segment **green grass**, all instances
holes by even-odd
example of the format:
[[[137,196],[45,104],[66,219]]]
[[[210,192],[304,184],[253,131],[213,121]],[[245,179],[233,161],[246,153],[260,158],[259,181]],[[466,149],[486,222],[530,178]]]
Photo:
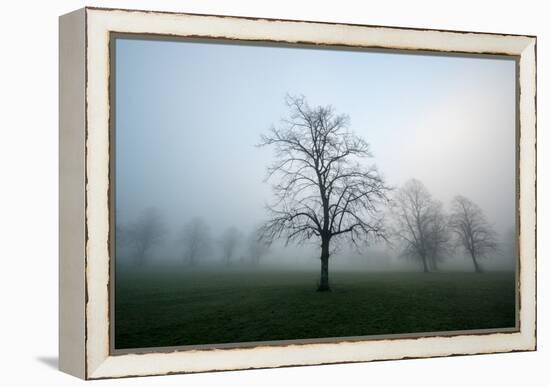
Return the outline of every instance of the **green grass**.
[[[115,343],[116,349],[299,339],[462,330],[515,327],[515,297],[514,274],[510,272],[464,273],[395,273],[331,272],[331,292],[320,293],[315,291],[318,272],[266,271],[228,271],[222,272],[167,270],[144,270],[117,274],[115,318]]]

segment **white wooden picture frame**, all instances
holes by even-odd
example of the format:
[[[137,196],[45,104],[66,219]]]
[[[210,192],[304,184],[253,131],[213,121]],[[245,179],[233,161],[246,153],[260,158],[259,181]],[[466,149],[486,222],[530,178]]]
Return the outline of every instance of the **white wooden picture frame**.
[[[60,370],[84,379],[92,379],[291,366],[520,351],[536,350],[536,38],[532,36],[414,29],[283,20],[278,20],[95,8],[84,8],[60,17],[60,312]],[[518,294],[518,329],[499,332],[455,333],[416,337],[369,337],[362,340],[327,342],[311,340],[307,342],[282,345],[264,344],[244,347],[196,349],[152,350],[145,353],[114,353],[111,349],[111,304],[112,268],[110,176],[111,103],[110,96],[110,44],[112,35],[121,33],[166,37],[220,39],[255,42],[354,47],[364,49],[415,51],[429,53],[458,53],[468,55],[506,55],[517,59],[517,183],[519,263],[517,280]]]

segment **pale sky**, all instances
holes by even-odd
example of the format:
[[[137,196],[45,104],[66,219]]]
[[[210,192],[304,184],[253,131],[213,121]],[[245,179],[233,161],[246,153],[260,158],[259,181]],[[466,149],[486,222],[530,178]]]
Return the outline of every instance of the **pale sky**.
[[[389,184],[398,187],[410,178],[420,179],[434,196],[447,206],[454,195],[460,194],[470,198],[481,206],[490,222],[501,232],[515,225],[515,61],[507,59],[420,55],[312,48],[116,39],[116,197],[117,221],[123,223],[133,220],[144,207],[157,206],[164,214],[169,224],[177,229],[193,216],[201,216],[210,224],[214,233],[234,225],[246,231],[265,219],[264,205],[271,199],[270,183],[264,182],[266,166],[273,160],[269,149],[255,147],[261,135],[287,115],[284,99],[286,94],[303,94],[311,105],[332,105],[338,113],[347,113],[351,119],[351,129],[370,143],[374,158],[367,161],[377,165]]]

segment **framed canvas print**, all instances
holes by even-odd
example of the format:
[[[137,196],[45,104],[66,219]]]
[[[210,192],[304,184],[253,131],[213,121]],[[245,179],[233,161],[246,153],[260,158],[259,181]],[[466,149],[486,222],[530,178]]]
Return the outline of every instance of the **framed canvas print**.
[[[535,350],[536,338],[536,37],[530,36],[431,30],[142,11],[85,8],[60,17],[60,369],[81,378],[90,379]]]

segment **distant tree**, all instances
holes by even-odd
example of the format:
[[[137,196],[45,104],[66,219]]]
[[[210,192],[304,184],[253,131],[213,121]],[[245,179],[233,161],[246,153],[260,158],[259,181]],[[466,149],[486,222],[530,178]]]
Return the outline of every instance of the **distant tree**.
[[[166,232],[166,229],[161,215],[157,208],[153,207],[150,207],[142,211],[142,212],[133,224],[130,225],[124,236],[135,249],[136,253],[135,258],[136,264],[141,265],[146,264],[147,252],[154,246],[159,244]]]
[[[199,217],[195,217],[184,225],[181,236],[181,241],[183,245],[183,258],[185,263],[191,265],[196,265],[200,259],[209,252],[211,245],[211,235],[210,228],[203,219]]]
[[[251,262],[257,265],[261,260],[268,252],[270,248],[270,245],[262,236],[261,230],[255,229],[249,234],[248,239],[248,252]]]
[[[418,260],[421,264],[424,272],[437,270],[437,262],[443,258],[443,254],[448,248],[450,240],[449,230],[446,217],[443,213],[441,203],[433,199],[423,183],[416,179],[412,179],[405,183],[397,192],[393,205],[393,210],[395,218],[395,233],[398,239],[404,243],[404,254]]]
[[[228,227],[224,232],[220,241],[224,260],[227,265],[230,265],[237,251],[238,247],[242,240],[242,235],[240,231],[235,227]]]
[[[448,216],[443,211],[442,205],[439,201],[434,201],[432,211],[431,220],[431,224],[429,228],[428,238],[428,262],[429,266],[432,271],[437,271],[439,262],[443,261],[446,256],[451,252],[451,234]]]
[[[387,202],[388,187],[376,168],[365,164],[365,159],[372,157],[369,145],[366,141],[349,130],[349,116],[337,115],[331,106],[310,107],[304,97],[287,96],[287,105],[290,111],[289,118],[283,121],[280,128],[273,127],[268,134],[262,136],[260,146],[273,146],[276,160],[268,170],[268,179],[276,181],[273,187],[275,202],[268,206],[269,219],[262,228],[262,235],[268,242],[283,236],[287,243],[294,241],[300,243],[313,239],[320,241],[320,252],[321,269],[319,291],[330,291],[328,271],[331,243],[334,239],[346,237],[354,245],[374,239],[385,238],[386,234],[379,208]]]
[[[503,266],[510,268],[514,268],[515,266],[518,254],[517,249],[517,235],[515,225],[506,229],[501,240],[500,247],[501,245],[501,254],[504,259]]]
[[[479,264],[478,260],[485,257],[489,254],[497,251],[497,243],[496,234],[492,227],[487,221],[483,212],[479,206],[464,196],[456,196],[453,200],[451,206],[451,217],[450,224],[453,230],[457,234],[459,244],[471,257],[476,272],[481,272],[482,268]]]

